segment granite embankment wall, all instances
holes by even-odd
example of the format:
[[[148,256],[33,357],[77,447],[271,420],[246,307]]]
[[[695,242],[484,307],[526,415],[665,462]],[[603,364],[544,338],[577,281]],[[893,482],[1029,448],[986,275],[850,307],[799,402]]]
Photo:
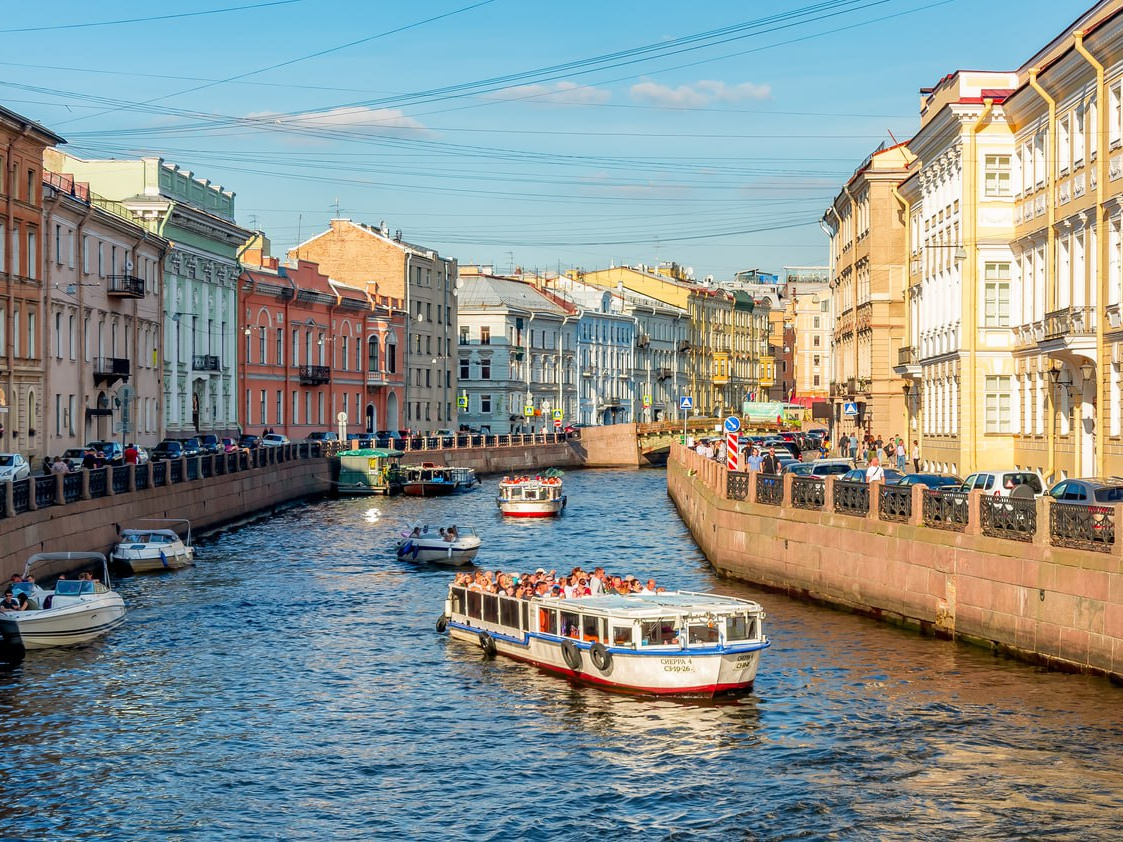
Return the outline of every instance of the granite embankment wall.
[[[922,514],[924,491],[913,488],[911,512],[906,522],[890,522],[879,517],[878,488],[871,489],[869,514],[860,517],[834,511],[835,481],[824,482],[824,499],[814,509],[792,507],[793,477],[786,475],[780,505],[757,503],[755,484],[746,482],[745,500],[729,499],[726,468],[675,444],[668,465],[668,491],[699,546],[720,573],[795,596],[838,606],[974,643],[1052,667],[1105,674],[1119,682],[1123,666],[1123,539],[1101,552],[1054,546],[1048,500],[1036,501],[1036,532],[1030,542],[985,536],[979,528],[980,492],[970,493],[970,524],[960,532],[926,526]]]

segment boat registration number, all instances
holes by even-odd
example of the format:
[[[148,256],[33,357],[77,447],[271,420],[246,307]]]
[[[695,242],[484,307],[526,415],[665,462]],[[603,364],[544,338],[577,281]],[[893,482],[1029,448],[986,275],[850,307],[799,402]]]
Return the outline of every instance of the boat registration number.
[[[670,673],[686,673],[695,671],[690,658],[661,658],[661,664],[664,671]]]
[[[737,659],[733,665],[733,670],[743,670],[749,668],[753,662],[753,655],[742,655]]]

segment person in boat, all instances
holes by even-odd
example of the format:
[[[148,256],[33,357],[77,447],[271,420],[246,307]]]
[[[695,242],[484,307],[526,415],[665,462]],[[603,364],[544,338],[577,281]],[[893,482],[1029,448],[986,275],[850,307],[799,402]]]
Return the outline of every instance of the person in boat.
[[[459,540],[458,530],[455,525],[451,525],[447,532],[448,540],[453,541]]]
[[[447,541],[451,540],[448,535],[445,528],[439,528],[439,535],[441,539]]]
[[[419,526],[415,526],[412,530],[409,537],[413,538],[417,538],[421,536],[421,531]]]
[[[15,599],[11,590],[10,589],[5,592],[4,599],[0,603],[0,611],[7,612],[21,611],[18,600]]]

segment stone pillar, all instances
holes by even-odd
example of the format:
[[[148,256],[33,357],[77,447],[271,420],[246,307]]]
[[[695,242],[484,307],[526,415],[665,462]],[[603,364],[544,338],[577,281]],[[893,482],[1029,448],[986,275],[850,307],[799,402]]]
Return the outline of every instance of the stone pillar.
[[[65,475],[61,474],[55,474],[56,486],[56,492],[55,499],[56,505],[65,505],[65,490],[64,481]]]
[[[104,468],[106,479],[106,496],[115,496],[116,494],[114,487],[113,476],[114,468],[112,465],[108,465]]]
[[[90,489],[90,473],[89,469],[82,468],[81,471],[82,480],[81,481],[81,499],[86,500],[92,499]]]
[[[873,481],[868,483],[869,495],[869,504],[867,517],[875,521],[880,520],[880,490],[884,483],[881,481]]]
[[[913,526],[920,526],[924,525],[923,509],[925,496],[928,490],[926,486],[922,484],[912,486],[911,516],[908,523]]]
[[[215,466],[216,462],[216,454],[210,453],[207,457],[210,463],[210,470],[209,472],[212,477],[216,475],[216,470]]]
[[[185,482],[187,478],[187,456],[181,456],[178,461],[180,462],[181,470],[181,477],[180,482]],[[170,462],[167,478],[169,485],[171,482]]]
[[[0,486],[3,490],[3,500],[2,505],[4,506],[6,517],[11,518],[16,516],[14,504],[13,486],[13,482],[6,482]]]
[[[36,474],[31,474],[28,478],[28,511],[37,511],[38,507],[36,497]]]
[[[968,522],[964,530],[964,535],[981,535],[981,513],[980,511],[981,505],[980,501],[983,493],[980,489],[974,489],[969,492],[968,503]]]
[[[1113,525],[1114,531],[1114,537],[1113,554],[1117,557],[1123,557],[1123,534],[1121,534],[1121,527],[1123,527],[1123,503],[1116,503],[1113,507],[1113,515],[1114,521]]]
[[[824,497],[823,512],[834,513],[834,500],[836,476],[832,474],[827,476],[824,480]]]
[[[781,507],[786,508],[791,507],[792,493],[794,482],[794,474],[789,472],[781,475],[783,485]]]
[[[1036,530],[1032,543],[1037,546],[1046,547],[1051,546],[1050,523],[1050,510],[1054,499],[1046,494],[1036,499]]]
[[[757,490],[756,479],[760,472],[755,470],[747,472],[748,480],[748,487],[746,497],[746,502],[754,504],[757,502]]]
[[[136,472],[137,464],[130,464],[127,466],[128,476],[128,491],[132,493],[136,492]]]

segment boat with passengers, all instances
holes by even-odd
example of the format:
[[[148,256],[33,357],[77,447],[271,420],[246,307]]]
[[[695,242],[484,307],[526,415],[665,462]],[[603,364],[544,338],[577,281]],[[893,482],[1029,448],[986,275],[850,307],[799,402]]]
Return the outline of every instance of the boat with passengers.
[[[402,484],[404,493],[409,496],[429,497],[450,495],[456,491],[458,487],[457,481],[449,468],[430,462],[425,462],[418,466],[406,466],[402,468],[403,479]]]
[[[610,594],[569,599],[550,597],[523,599],[476,590],[451,584],[443,613],[437,624],[438,632],[447,630],[452,638],[473,643],[489,655],[501,654],[574,680],[621,692],[649,695],[709,698],[747,692],[753,687],[762,651],[771,644],[763,630],[764,610],[754,601],[721,595],[686,592]]]
[[[500,483],[496,502],[502,514],[511,517],[550,517],[560,515],[566,505],[567,499],[563,492],[562,472],[555,469],[551,469],[543,475],[529,476],[504,477]]]
[[[471,563],[479,552],[482,541],[472,528],[454,526],[430,530],[428,525],[416,525],[403,531],[396,545],[396,555],[399,560],[403,560],[452,566],[463,566]]]

